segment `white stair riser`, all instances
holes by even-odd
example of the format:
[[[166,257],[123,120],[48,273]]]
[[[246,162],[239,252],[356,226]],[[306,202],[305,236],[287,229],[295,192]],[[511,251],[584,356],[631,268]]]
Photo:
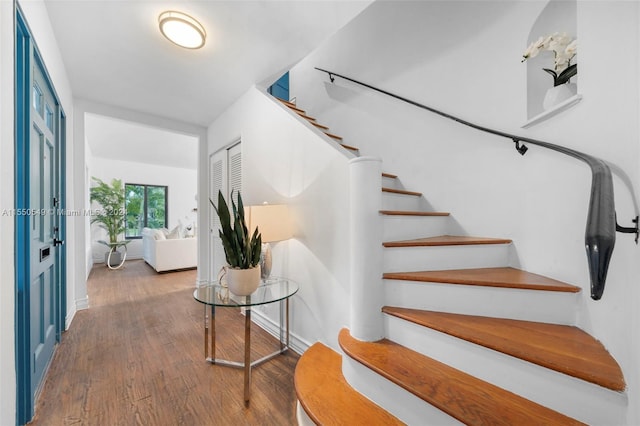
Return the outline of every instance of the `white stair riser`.
[[[296,415],[297,425],[300,426],[315,426],[315,423],[313,421],[307,414],[302,407],[300,402],[296,399]]]
[[[395,178],[391,178],[383,176],[382,179],[382,187],[397,189],[404,189],[399,179]]]
[[[495,267],[508,267],[510,244],[481,244],[476,245],[433,246],[421,247],[383,248],[383,272],[421,271],[426,270],[444,270],[470,268]]]
[[[591,424],[623,424],[628,402],[625,395],[507,355],[389,315],[385,315],[385,329],[387,337],[391,340],[462,371],[578,420]]]
[[[419,235],[424,237],[428,237],[442,235],[446,235],[450,233],[450,224],[451,218],[448,216],[403,216],[383,215],[384,222],[383,241],[394,241],[399,240],[412,239]]]
[[[394,280],[385,280],[385,305],[416,309],[513,319],[569,325],[575,325],[578,300],[577,293],[569,293],[466,285]]]
[[[397,210],[418,211],[428,209],[428,206],[423,197],[403,194],[399,194],[386,192],[382,192],[382,210]]]
[[[396,417],[409,425],[462,425],[459,421],[407,391],[401,387],[381,376],[347,355],[343,355],[342,372],[347,381],[353,388]]]

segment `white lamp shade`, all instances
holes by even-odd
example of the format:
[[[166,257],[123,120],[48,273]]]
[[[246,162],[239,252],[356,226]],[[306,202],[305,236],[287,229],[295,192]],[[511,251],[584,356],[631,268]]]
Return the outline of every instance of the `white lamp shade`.
[[[256,206],[250,206],[245,208],[245,218],[251,236],[257,226],[260,234],[261,234],[263,243],[273,242],[285,240],[292,238],[292,230],[290,213],[287,205],[258,205]]]

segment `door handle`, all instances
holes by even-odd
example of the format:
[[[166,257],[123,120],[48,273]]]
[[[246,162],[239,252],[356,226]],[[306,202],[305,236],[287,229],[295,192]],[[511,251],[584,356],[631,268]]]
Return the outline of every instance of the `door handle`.
[[[64,244],[64,240],[58,240],[56,237],[55,239],[54,237],[53,242],[54,247],[59,246],[57,245],[62,245]]]

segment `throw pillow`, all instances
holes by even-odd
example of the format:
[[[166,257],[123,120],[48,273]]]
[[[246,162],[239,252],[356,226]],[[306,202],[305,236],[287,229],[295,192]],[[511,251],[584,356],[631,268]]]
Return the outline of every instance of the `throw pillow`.
[[[153,235],[155,240],[165,240],[166,238],[166,236],[164,232],[160,229],[155,229]]]
[[[178,225],[169,232],[166,238],[169,239],[179,239],[182,237],[181,234],[180,226]]]

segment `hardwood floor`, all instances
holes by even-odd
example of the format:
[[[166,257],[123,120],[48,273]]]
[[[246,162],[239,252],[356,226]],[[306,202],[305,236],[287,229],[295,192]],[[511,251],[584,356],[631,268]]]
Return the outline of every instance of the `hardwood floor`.
[[[195,301],[192,296],[196,274],[195,270],[158,274],[143,261],[128,261],[123,270],[111,271],[101,265],[94,266],[87,285],[91,309],[78,312],[57,349],[36,407],[36,415],[31,425],[295,425],[295,391],[293,385],[293,374],[299,356],[291,351],[253,369],[250,408],[243,405],[243,370],[208,364],[203,358],[203,305]],[[243,352],[243,316],[232,307],[216,310],[217,356],[241,361]],[[278,341],[254,324],[252,328],[252,359],[256,359],[278,348]]]

